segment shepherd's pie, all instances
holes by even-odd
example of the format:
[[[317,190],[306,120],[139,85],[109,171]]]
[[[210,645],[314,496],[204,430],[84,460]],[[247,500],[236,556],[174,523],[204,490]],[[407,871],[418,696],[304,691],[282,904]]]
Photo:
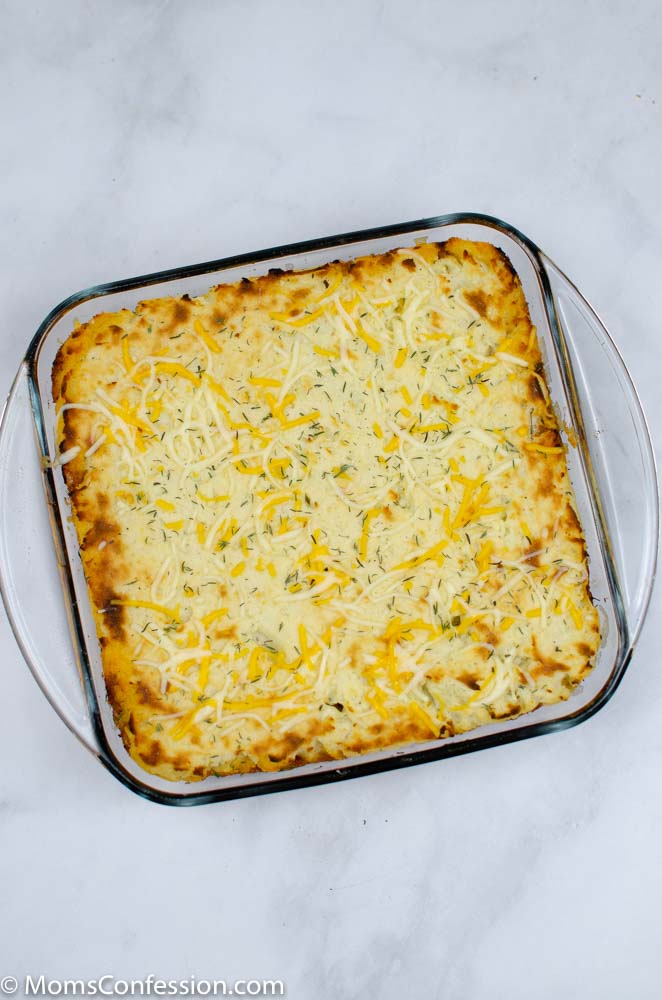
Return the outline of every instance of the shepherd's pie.
[[[505,254],[488,244],[452,239],[298,272],[276,272],[211,289],[207,295],[146,300],[132,312],[103,313],[72,330],[52,368],[58,444],[98,633],[107,691],[124,744],[141,767],[170,780],[197,780],[213,774],[284,769],[452,735],[567,698],[593,665],[601,634],[589,587],[587,554],[566,465],[566,457],[522,287]]]

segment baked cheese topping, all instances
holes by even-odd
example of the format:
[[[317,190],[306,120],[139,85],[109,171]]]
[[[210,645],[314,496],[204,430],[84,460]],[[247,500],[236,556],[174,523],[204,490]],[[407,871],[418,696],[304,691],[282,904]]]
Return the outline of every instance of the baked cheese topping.
[[[284,768],[449,735],[566,698],[590,668],[599,644],[598,618],[589,593],[586,555],[560,439],[521,285],[505,257],[492,246],[453,239],[299,273],[277,273],[213,289],[204,297],[143,301],[135,311],[101,315],[74,330],[57,357],[53,377],[60,451],[100,639],[108,692],[124,742],[141,766],[169,778],[194,780],[213,774]]]

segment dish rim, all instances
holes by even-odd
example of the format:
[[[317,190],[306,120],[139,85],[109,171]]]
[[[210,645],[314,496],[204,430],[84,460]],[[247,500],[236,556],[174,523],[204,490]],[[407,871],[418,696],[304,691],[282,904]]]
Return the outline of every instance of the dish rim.
[[[655,562],[637,628],[630,630],[624,609],[618,575],[608,549],[609,534],[599,509],[594,512],[599,525],[606,569],[619,627],[620,643],[610,677],[588,704],[562,717],[469,737],[455,743],[443,740],[426,749],[414,749],[374,760],[357,761],[317,772],[298,773],[301,769],[280,772],[278,778],[185,794],[178,791],[165,792],[140,781],[123,767],[108,742],[94,688],[84,632],[77,605],[72,565],[66,556],[61,562],[61,574],[87,706],[97,745],[96,755],[111,773],[134,792],[153,801],[174,805],[195,805],[329,782],[428,762],[565,729],[587,720],[604,706],[616,690],[628,666],[650,599],[655,578]],[[348,244],[414,233],[445,226],[468,224],[487,226],[520,243],[532,259],[540,286],[541,297],[556,349],[564,342],[545,260],[559,272],[584,305],[594,312],[576,287],[530,239],[514,227],[497,218],[478,213],[453,213],[288,244],[91,286],[65,298],[48,313],[30,342],[20,370],[26,372],[31,407],[41,455],[48,455],[46,425],[37,376],[40,349],[54,324],[78,305],[102,296],[150,287],[163,282],[190,278],[222,270],[310,252],[340,248]],[[61,513],[50,467],[43,471],[49,511],[56,546],[66,554]],[[636,389],[614,342],[602,324],[609,346],[619,361],[647,436],[646,449],[656,484],[655,462],[650,441],[650,434]],[[561,365],[564,381],[569,373],[571,385],[565,384],[568,401],[583,428],[582,409],[573,394],[571,365]],[[32,667],[11,614],[9,620],[22,652]],[[591,481],[591,498],[599,503],[600,495]],[[59,715],[67,721],[53,699],[48,697]],[[0,590],[4,599],[4,582],[0,575]]]

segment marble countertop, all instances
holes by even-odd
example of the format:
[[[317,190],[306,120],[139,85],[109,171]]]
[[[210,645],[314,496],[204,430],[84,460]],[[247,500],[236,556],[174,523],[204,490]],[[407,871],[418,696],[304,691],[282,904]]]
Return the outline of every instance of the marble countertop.
[[[425,0],[245,1],[75,0],[65,5],[6,0],[0,42],[2,113],[0,393],[4,396],[35,327],[66,294],[101,281],[338,232],[466,209],[500,216],[526,232],[573,278],[605,319],[635,379],[656,440],[662,440],[659,308],[662,225],[658,170],[662,160],[661,9],[656,0],[546,3],[536,0],[454,4]],[[283,979],[291,999],[420,997],[513,1000],[660,998],[662,755],[659,588],[632,663],[619,692],[596,717],[570,731],[461,758],[334,785],[188,810],[159,807],[130,794],[79,746],[42,698],[0,613],[3,710],[0,781],[2,938],[0,976],[124,977]]]

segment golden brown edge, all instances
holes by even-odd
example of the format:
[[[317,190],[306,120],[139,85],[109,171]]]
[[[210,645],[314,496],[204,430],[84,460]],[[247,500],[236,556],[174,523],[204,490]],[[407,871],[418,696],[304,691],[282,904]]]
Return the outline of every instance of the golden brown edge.
[[[166,713],[171,707],[145,679],[132,677],[133,667],[125,643],[126,610],[110,603],[119,596],[111,584],[128,573],[128,564],[121,537],[122,526],[111,518],[109,498],[102,493],[90,498],[86,494],[85,462],[82,453],[63,468],[100,643],[108,699],[125,748],[143,769],[171,780],[199,780],[219,771],[192,764],[186,752],[168,753],[163,742],[143,735],[135,717],[139,706]],[[452,238],[445,242],[424,245],[439,256],[454,256],[466,266],[486,265],[500,285],[495,295],[480,290],[465,295],[468,304],[498,329],[515,328],[513,350],[526,346],[532,326],[519,279],[505,253],[494,246]],[[347,743],[342,758],[332,757],[317,745],[314,755],[300,753],[332,727],[323,720],[313,720],[305,737],[288,734],[278,742],[268,738],[257,750],[263,765],[241,766],[240,771],[282,770],[325,760],[340,759],[389,747],[429,740],[433,736],[425,725],[398,708],[391,715],[390,722],[372,725],[373,737]],[[405,249],[343,262],[334,262],[306,271],[284,272],[274,268],[263,276],[214,287],[209,294],[217,295],[217,306],[227,321],[258,301],[266,291],[282,291],[296,312],[312,290],[304,285],[297,287],[297,279],[313,274],[323,279],[339,270],[361,281],[378,269],[398,261],[413,270],[416,266]],[[80,360],[92,344],[116,344],[123,328],[112,321],[123,314],[102,313],[75,329],[58,351],[52,373],[53,397],[57,406],[73,400],[68,393]],[[551,498],[569,540],[578,545],[582,563],[587,563],[587,552],[579,520],[570,498],[558,488],[566,476],[565,454],[545,455],[529,451],[525,458],[540,497]],[[581,642],[581,662],[570,669],[533,643],[539,677],[564,671],[568,691],[560,695],[566,699],[591,669],[599,641],[599,626],[594,622],[595,648]],[[538,352],[534,373],[528,377],[529,402],[548,427],[540,443],[554,448],[562,443],[555,414],[546,401],[544,369]],[[141,301],[135,313],[153,317],[165,309],[167,317],[161,333],[184,328],[191,318],[192,300],[187,296]],[[61,454],[84,439],[90,420],[83,411],[69,410],[64,415],[59,447]],[[449,737],[460,731],[450,720],[440,731],[437,738]],[[498,719],[513,718],[522,713],[522,706],[516,703]],[[98,547],[100,540],[107,543],[100,553]]]

